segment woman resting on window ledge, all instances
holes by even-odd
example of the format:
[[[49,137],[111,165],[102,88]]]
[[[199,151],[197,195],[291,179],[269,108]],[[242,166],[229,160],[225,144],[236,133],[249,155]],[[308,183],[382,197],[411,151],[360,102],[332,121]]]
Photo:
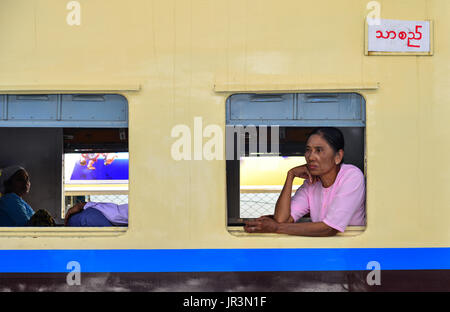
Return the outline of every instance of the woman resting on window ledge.
[[[347,225],[365,225],[365,189],[364,176],[360,169],[352,165],[342,163],[344,155],[344,138],[342,133],[339,129],[331,127],[316,128],[308,137],[306,148],[305,157],[307,164],[290,169],[281,193],[277,201],[274,216],[262,216],[254,221],[247,221],[244,228],[247,233],[275,233],[305,236],[334,236],[338,232],[344,232]],[[296,192],[291,199],[291,193],[293,181],[296,177],[305,179],[303,184]],[[294,223],[309,212],[312,222]]]

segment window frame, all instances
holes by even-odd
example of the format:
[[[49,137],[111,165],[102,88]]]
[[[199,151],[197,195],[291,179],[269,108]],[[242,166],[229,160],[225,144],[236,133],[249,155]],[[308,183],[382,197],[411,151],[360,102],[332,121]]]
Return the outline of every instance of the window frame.
[[[358,166],[365,175],[366,169],[366,100],[362,94],[354,92],[309,92],[307,93],[239,93],[231,94],[226,100],[226,127],[235,126],[268,126],[275,125],[280,127],[280,134],[285,129],[290,127],[301,128],[313,128],[321,126],[331,126],[339,128],[353,129],[359,129],[357,135],[360,139]],[[242,98],[255,96],[260,97],[265,104],[270,103],[270,98],[285,98],[288,94],[292,100],[292,118],[281,119],[279,118],[267,118],[267,115],[250,119],[240,118],[233,113],[232,102],[234,96],[238,96]],[[226,159],[227,219],[227,228],[231,234],[239,236],[245,236],[242,227],[246,218],[240,218],[240,201],[239,160],[236,159],[237,155],[236,140],[236,136],[233,137],[233,159]],[[359,111],[354,114],[352,119],[326,118],[319,119],[307,118],[298,118],[302,108],[302,100],[310,96],[319,103],[329,103],[327,97],[330,99],[348,96],[352,102],[350,106],[354,108],[359,108]],[[365,227],[349,226],[345,233],[339,233],[339,235],[348,236],[356,235],[365,229]],[[226,152],[228,156],[230,145],[230,138],[226,137]],[[304,151],[302,151],[298,156],[304,156]],[[280,156],[289,156],[282,154],[280,147]],[[247,145],[244,151],[244,156],[247,151]],[[226,133],[227,137],[231,131],[227,131]],[[360,103],[355,103],[356,98]],[[273,101],[274,107],[276,107],[275,101]],[[244,106],[240,103],[240,109]],[[286,109],[284,111],[288,112],[290,110]],[[313,98],[317,95],[317,99]],[[251,116],[251,112],[247,115]]]
[[[0,129],[7,128],[56,128],[60,129],[77,127],[78,128],[124,128],[129,129],[129,118],[130,100],[126,95],[120,92],[97,92],[89,90],[84,92],[74,92],[56,93],[35,91],[37,92],[3,93],[0,94]],[[49,227],[0,227],[0,236],[38,237],[45,236],[71,236],[75,235],[84,236],[115,236],[122,235],[127,232],[129,228],[129,224],[125,227],[118,226],[108,227],[67,227],[63,226]],[[115,117],[117,119],[111,119],[104,118],[104,120],[92,118],[96,111],[91,111],[91,119],[85,118],[78,118],[84,114],[70,120],[67,117],[70,112],[64,109],[64,104],[71,96],[76,97],[80,100],[91,101],[89,100],[103,101],[104,106],[108,107],[110,99],[116,99],[115,107],[119,107],[120,111]],[[45,100],[46,97],[53,99],[50,106],[53,111],[47,115],[52,118],[35,118],[32,116],[27,117],[22,113],[20,120],[12,118],[10,101],[14,96],[16,100],[22,100],[27,99],[31,101]],[[63,181],[61,181],[61,206],[64,206],[64,197]],[[129,138],[127,134],[126,148],[129,153]],[[61,171],[61,179],[65,174]],[[64,147],[62,147],[62,153],[64,156]],[[125,192],[129,195],[129,189]]]

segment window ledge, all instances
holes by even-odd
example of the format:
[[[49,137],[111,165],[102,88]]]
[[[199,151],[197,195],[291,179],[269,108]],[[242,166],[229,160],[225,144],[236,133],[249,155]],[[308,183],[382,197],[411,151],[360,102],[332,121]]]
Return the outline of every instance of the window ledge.
[[[333,82],[327,83],[305,84],[250,84],[228,83],[216,83],[214,86],[214,92],[230,92],[237,93],[260,92],[295,92],[306,91],[310,92],[317,91],[329,91],[336,90],[340,91],[345,90],[345,91],[362,90],[374,90],[379,89],[381,83],[373,81],[373,82],[338,83]]]
[[[229,233],[235,236],[240,237],[281,237],[279,236],[286,237],[291,237],[295,238],[299,236],[297,236],[284,234],[268,233],[249,233],[245,232],[242,226],[230,226],[228,227],[227,228]],[[356,236],[362,234],[365,230],[366,226],[347,226],[346,231],[342,233],[340,232],[337,233],[336,236]]]
[[[18,94],[21,93],[27,93],[32,92],[38,94],[53,92],[57,92],[61,94],[79,92],[90,92],[101,93],[135,91],[140,91],[141,87],[139,83],[126,83],[122,84],[67,84],[63,85],[57,84],[44,85],[40,84],[24,85],[0,85],[0,94],[5,94],[13,92]]]
[[[81,237],[87,236],[88,237],[111,236],[117,236],[125,234],[128,230],[128,227],[58,227],[0,227],[0,238],[3,237],[56,237],[60,236]]]

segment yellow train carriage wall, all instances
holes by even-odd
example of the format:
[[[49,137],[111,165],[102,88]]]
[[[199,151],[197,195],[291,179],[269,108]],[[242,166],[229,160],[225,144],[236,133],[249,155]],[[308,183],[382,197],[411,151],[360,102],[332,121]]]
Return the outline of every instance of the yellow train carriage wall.
[[[446,0],[370,1],[363,0],[291,1],[248,0],[240,1],[171,0],[167,1],[95,1],[8,0],[0,2],[0,91],[3,96],[32,95],[116,94],[126,98],[129,142],[129,227],[84,228],[62,227],[4,227],[0,229],[0,271],[7,274],[61,273],[61,283],[65,284],[70,261],[77,261],[82,273],[157,272],[255,272],[366,271],[375,260],[382,270],[448,270],[450,265],[450,210],[448,197],[450,148],[447,143],[450,132],[447,121],[450,114],[449,74],[450,48],[450,2]],[[363,131],[362,169],[366,177],[366,227],[349,229],[341,235],[326,238],[244,233],[242,226],[230,225],[227,220],[227,182],[225,137],[227,121],[227,98],[238,95],[289,95],[297,102],[302,95],[353,94],[361,98]],[[425,52],[369,52],[367,16],[377,16],[383,21],[428,21],[429,50]],[[209,159],[206,152],[220,132],[223,139]],[[190,136],[188,145],[176,146],[187,132]],[[177,150],[186,158],[177,160]],[[9,148],[2,143],[1,154]]]

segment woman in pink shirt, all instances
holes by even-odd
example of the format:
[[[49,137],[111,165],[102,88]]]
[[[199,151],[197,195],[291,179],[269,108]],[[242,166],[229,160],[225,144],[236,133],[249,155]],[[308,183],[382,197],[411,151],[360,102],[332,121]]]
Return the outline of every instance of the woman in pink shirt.
[[[339,232],[344,232],[347,225],[365,225],[365,187],[364,176],[360,169],[352,165],[342,163],[344,155],[344,138],[342,133],[339,129],[331,127],[316,128],[308,137],[306,148],[305,157],[307,164],[293,168],[288,172],[285,184],[276,204],[274,215],[261,217],[254,221],[247,221],[244,228],[248,233],[279,233],[306,236],[332,236]],[[296,177],[306,179],[291,199],[291,193],[293,181]],[[308,213],[310,214],[312,222],[294,223]]]

